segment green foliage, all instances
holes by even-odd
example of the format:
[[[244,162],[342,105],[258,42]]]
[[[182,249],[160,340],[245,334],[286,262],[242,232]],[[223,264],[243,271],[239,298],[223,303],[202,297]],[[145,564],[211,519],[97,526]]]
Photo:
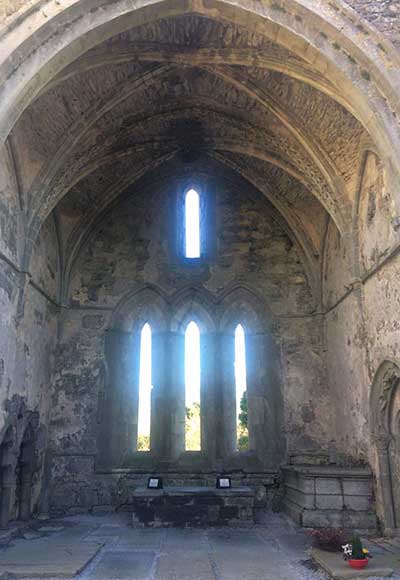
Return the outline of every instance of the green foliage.
[[[249,444],[249,439],[248,434],[240,433],[238,433],[237,446],[238,451],[244,451],[248,450]]]
[[[197,451],[201,450],[201,425],[200,404],[196,402],[189,407],[186,407],[185,437],[185,449],[189,451]]]
[[[244,428],[248,429],[248,408],[247,395],[247,391],[244,391],[242,398],[240,402],[240,409],[241,411],[239,415],[239,419],[240,425]]]
[[[352,537],[352,558],[355,559],[365,559],[365,553],[364,555],[361,539],[358,534],[354,533]]]
[[[237,429],[237,447],[238,451],[243,451],[247,450],[249,446],[248,423],[248,412],[247,391],[244,391],[242,398],[240,402],[240,412],[238,416],[239,422]]]
[[[150,436],[148,435],[138,435],[137,442],[137,451],[150,451]]]

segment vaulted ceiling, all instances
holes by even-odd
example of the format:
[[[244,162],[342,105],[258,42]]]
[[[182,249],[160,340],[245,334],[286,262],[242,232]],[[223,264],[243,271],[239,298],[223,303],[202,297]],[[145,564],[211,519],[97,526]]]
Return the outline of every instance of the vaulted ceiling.
[[[202,170],[209,165],[213,172],[238,176],[263,193],[274,208],[277,216],[301,247],[308,263],[318,272],[327,226],[331,220],[342,235],[349,231],[352,207],[356,192],[361,150],[368,138],[367,133],[347,109],[339,90],[307,61],[265,38],[238,26],[199,15],[187,14],[141,26],[114,37],[88,51],[53,78],[19,119],[10,136],[28,221],[34,234],[52,211],[56,216],[65,264],[75,255],[97,223],[128,189],[145,178],[147,183],[160,178],[160,171],[179,171],[190,161],[190,166]]]

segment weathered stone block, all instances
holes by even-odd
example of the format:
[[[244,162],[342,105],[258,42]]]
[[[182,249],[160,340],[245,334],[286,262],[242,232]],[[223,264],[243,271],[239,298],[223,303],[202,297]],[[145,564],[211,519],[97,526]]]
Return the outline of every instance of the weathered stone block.
[[[333,478],[328,478],[318,477],[316,480],[316,494],[331,494],[338,495],[342,494],[342,489],[341,484],[339,479]]]
[[[368,496],[352,496],[344,495],[344,504],[346,508],[350,510],[361,511],[368,511],[372,510],[372,498]]]
[[[343,507],[343,497],[340,495],[316,495],[315,507],[318,509],[329,510],[341,510]]]
[[[357,479],[351,480],[347,479],[343,479],[343,492],[345,495],[358,496],[367,496],[372,497],[373,493],[372,479]]]

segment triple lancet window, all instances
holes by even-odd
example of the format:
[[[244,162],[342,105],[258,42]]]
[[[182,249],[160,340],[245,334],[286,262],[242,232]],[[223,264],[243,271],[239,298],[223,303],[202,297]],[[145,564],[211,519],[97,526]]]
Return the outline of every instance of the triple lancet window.
[[[199,326],[194,321],[190,321],[186,326],[184,338],[184,353],[185,403],[185,451],[201,451],[201,339]],[[146,323],[142,328],[140,335],[140,360],[139,383],[138,422],[137,451],[150,451],[151,447],[150,433],[151,429],[152,368],[152,337],[150,325]],[[248,422],[247,391],[245,333],[242,325],[238,324],[235,331],[235,350],[234,361],[230,364],[234,365],[236,414],[236,451],[246,451],[249,445]]]

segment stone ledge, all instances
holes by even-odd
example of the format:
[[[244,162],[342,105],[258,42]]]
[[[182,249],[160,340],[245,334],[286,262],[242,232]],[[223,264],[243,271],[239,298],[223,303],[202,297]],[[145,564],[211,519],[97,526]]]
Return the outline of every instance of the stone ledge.
[[[314,560],[330,575],[333,580],[344,580],[356,578],[385,577],[391,577],[394,571],[388,564],[388,557],[379,555],[375,556],[369,561],[368,567],[363,570],[353,570],[343,558],[340,553],[334,553],[314,548],[311,553]]]
[[[234,487],[222,489],[198,486],[192,486],[172,487],[169,486],[162,489],[150,489],[146,487],[137,487],[133,493],[133,497],[148,497],[171,496],[177,497],[178,496],[189,496],[194,495],[198,496],[213,495],[230,497],[235,496],[245,496],[254,497],[254,490],[247,486]]]

